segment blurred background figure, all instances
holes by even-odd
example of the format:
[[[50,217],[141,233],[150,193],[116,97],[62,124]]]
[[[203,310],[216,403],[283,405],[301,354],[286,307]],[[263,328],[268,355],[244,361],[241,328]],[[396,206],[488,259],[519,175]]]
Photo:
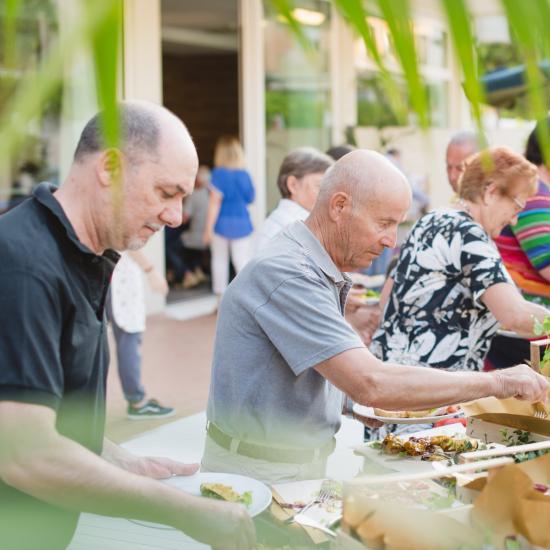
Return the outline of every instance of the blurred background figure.
[[[352,145],[348,144],[343,144],[341,145],[333,146],[329,148],[326,152],[327,155],[331,157],[335,162],[348,153],[356,149],[356,147]]]
[[[38,165],[31,161],[22,164],[16,179],[12,184],[12,187],[6,210],[6,212],[17,206],[31,196],[38,182],[38,177],[40,170]]]
[[[128,251],[123,253],[113,273],[107,305],[107,313],[112,326],[115,343],[119,377],[125,398],[128,403],[127,417],[132,420],[163,418],[173,415],[175,411],[170,407],[163,407],[157,400],[148,398],[141,380],[142,361],[141,356],[142,337],[146,327],[145,296],[141,272],[146,275],[148,283],[153,291],[166,296],[168,289],[168,283],[141,251]]]
[[[242,146],[235,136],[223,136],[217,142],[214,155],[214,168],[211,176],[210,195],[207,218],[203,238],[203,245],[211,245],[213,290],[216,295],[221,296],[227,287],[229,280],[229,258],[237,274],[251,257],[251,236],[253,228],[247,206],[254,201],[255,192],[252,180],[245,166],[245,159]]]
[[[194,190],[191,196],[185,200],[183,212],[183,220],[186,227],[180,237],[182,246],[183,264],[182,269],[184,273],[182,283],[183,288],[193,288],[206,280],[205,267],[207,261],[208,247],[202,241],[206,226],[209,202],[209,188],[211,177],[210,169],[203,164],[198,171]]]
[[[256,233],[254,244],[255,252],[259,252],[267,242],[279,233],[285,227],[295,221],[306,219],[314,205],[318,195],[322,178],[327,169],[334,163],[333,159],[329,156],[309,147],[302,147],[294,150],[287,154],[282,162],[277,179],[277,185],[282,197],[276,208],[266,219]]]
[[[473,154],[479,151],[479,141],[476,133],[469,131],[461,131],[453,135],[447,147],[446,154],[446,168],[448,180],[455,194],[458,194],[458,185],[459,179],[464,170],[464,161]]]
[[[174,228],[167,226],[164,229],[166,265],[166,277],[169,284],[172,288],[180,288],[185,272],[184,248],[181,237],[183,233],[188,227],[188,222],[184,222],[179,226]]]
[[[543,123],[550,131],[550,118],[539,122],[528,138],[525,154],[526,159],[536,165],[538,170],[538,181],[536,194],[527,200],[524,208],[518,215],[516,224],[507,226],[495,240],[504,263],[512,278],[526,299],[532,302],[549,307],[550,303],[550,169],[546,164],[540,144],[538,131]],[[486,362],[486,368],[506,368],[525,361],[530,358],[529,340],[498,335],[493,340]]]

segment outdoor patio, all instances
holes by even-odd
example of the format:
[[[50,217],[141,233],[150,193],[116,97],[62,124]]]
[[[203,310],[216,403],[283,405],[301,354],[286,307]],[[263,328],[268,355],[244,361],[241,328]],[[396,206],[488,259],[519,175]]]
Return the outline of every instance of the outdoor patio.
[[[130,421],[126,417],[126,405],[118,377],[115,352],[111,352],[111,362],[108,381],[108,416],[106,430],[107,437],[116,442],[124,442],[161,425],[205,410],[207,400],[210,377],[210,365],[212,353],[216,318],[214,314],[187,321],[181,321],[162,315],[149,316],[143,346],[143,381],[149,396],[157,398],[160,402],[176,408],[176,416],[161,420]]]

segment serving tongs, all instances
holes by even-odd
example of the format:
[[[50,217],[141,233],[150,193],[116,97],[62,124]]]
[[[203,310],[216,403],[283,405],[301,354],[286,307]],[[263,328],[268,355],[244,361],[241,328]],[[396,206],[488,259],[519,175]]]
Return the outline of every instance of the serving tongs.
[[[545,347],[550,344],[550,338],[544,338],[546,339],[535,340],[530,342],[530,360],[528,363],[530,367],[538,373],[541,373],[540,356],[540,348]],[[541,419],[546,419],[549,415],[543,402],[533,403],[533,417]]]

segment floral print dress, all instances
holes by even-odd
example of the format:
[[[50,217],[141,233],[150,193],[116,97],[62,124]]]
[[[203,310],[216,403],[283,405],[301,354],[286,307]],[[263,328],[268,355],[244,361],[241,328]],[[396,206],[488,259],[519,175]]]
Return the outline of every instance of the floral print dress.
[[[496,247],[484,229],[465,212],[442,209],[427,214],[416,223],[403,246],[393,275],[394,286],[384,312],[381,327],[375,332],[370,349],[377,356],[385,361],[453,370],[481,371],[492,338],[498,329],[498,321],[480,299],[489,287],[498,283],[513,283],[504,266]]]

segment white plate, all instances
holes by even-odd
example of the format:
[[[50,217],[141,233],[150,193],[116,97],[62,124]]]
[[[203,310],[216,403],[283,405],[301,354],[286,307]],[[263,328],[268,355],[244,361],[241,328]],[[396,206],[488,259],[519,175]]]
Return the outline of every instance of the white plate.
[[[261,482],[253,478],[230,473],[200,472],[191,476],[177,476],[161,481],[166,484],[196,496],[201,496],[200,489],[201,484],[206,483],[219,483],[230,486],[235,491],[241,494],[247,491],[252,492],[252,502],[250,506],[245,506],[251,517],[255,517],[268,508],[272,500],[272,493],[268,486]],[[129,520],[132,522],[143,526],[161,529],[171,530],[174,528],[155,523],[138,520]]]
[[[354,412],[364,417],[374,419],[384,423],[397,424],[419,424],[434,423],[444,419],[456,417],[464,415],[462,409],[454,413],[447,414],[443,415],[411,418],[405,418],[383,417],[375,415],[373,408],[360,405],[355,403],[353,407]]]
[[[252,492],[252,504],[246,508],[252,518],[262,512],[270,505],[272,498],[271,490],[263,483],[253,478],[235,474],[211,472],[200,472],[192,476],[178,476],[165,480],[164,483],[197,496],[201,496],[200,489],[200,485],[204,483],[219,483],[230,486],[235,491],[241,494],[247,491]]]

